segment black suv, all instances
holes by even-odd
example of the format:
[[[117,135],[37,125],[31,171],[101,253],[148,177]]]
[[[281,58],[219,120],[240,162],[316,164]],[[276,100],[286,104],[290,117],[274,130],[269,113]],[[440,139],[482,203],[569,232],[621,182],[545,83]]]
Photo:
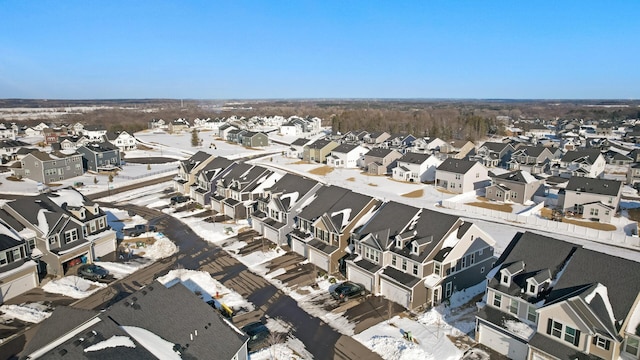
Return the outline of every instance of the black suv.
[[[171,205],[176,205],[174,204],[182,203],[186,202],[190,200],[190,198],[189,196],[179,195],[178,196],[174,196],[170,198]]]
[[[131,228],[127,228],[123,230],[123,234],[126,236],[133,237],[137,237],[144,233],[148,231],[153,232],[157,231],[156,226],[152,225],[150,225],[138,224]]]

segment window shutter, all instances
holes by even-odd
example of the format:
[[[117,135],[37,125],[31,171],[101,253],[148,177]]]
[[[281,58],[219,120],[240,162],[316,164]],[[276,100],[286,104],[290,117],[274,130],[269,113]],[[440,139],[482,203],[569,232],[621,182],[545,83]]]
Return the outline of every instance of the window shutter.
[[[552,323],[552,319],[548,319],[547,332],[547,334],[551,335]]]
[[[598,337],[596,336],[595,335],[592,339],[592,343],[593,345],[597,345]]]
[[[573,345],[577,346],[579,345],[580,337],[581,333],[580,330],[578,330],[576,329],[574,342]]]
[[[605,343],[605,349],[608,350],[610,349],[610,343],[612,343],[608,340],[606,340]]]

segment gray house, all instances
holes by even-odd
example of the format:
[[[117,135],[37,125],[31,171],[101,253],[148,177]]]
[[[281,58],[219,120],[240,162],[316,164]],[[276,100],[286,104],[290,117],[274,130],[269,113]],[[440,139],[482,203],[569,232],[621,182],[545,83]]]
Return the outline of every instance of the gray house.
[[[269,145],[268,137],[265,133],[248,131],[244,133],[243,132],[240,142],[243,146],[248,147],[265,147]]]
[[[486,198],[490,200],[503,201],[510,201],[523,204],[532,200],[534,196],[540,196],[544,195],[544,181],[537,179],[527,172],[523,171],[516,171],[491,177],[492,185],[486,188]]]
[[[98,143],[91,143],[78,147],[77,152],[81,154],[83,158],[83,164],[86,170],[95,172],[104,171],[112,171],[121,166],[121,158],[120,151],[118,147],[109,142],[102,142]]]
[[[36,240],[31,236],[26,240],[27,234],[22,235],[5,221],[6,216],[0,215],[0,305],[8,300],[34,288],[39,285],[39,280],[37,272],[37,263],[31,260],[30,256]],[[18,224],[18,228],[22,227]]]
[[[558,204],[561,204],[563,210],[588,218],[604,222],[610,222],[612,218],[618,210],[623,186],[622,182],[615,180],[609,180],[593,178],[577,177],[570,178],[564,191],[559,193]]]
[[[66,156],[63,154],[58,154],[54,155],[39,151],[35,151],[25,155],[18,165],[21,167],[12,167],[11,169],[16,177],[24,177],[42,183],[54,183],[57,181],[64,180],[84,174],[82,156],[81,154],[74,154]]]
[[[454,193],[463,193],[475,190],[487,186],[489,181],[488,171],[483,165],[478,162],[465,160],[461,160],[453,158],[448,158],[436,169],[436,185]]]
[[[57,307],[51,316],[42,322],[35,335],[27,344],[23,352],[25,358],[114,359],[157,359],[159,354],[162,358],[241,360],[248,359],[247,342],[248,338],[231,323],[222,319],[218,312],[180,283],[168,287],[156,281],[116,303],[104,311],[86,310],[62,306]]]
[[[541,146],[523,146],[516,149],[512,154],[510,160],[506,163],[509,170],[523,170],[533,174],[538,174],[548,172],[550,169],[550,164],[551,160],[556,158],[555,151],[559,150]]]

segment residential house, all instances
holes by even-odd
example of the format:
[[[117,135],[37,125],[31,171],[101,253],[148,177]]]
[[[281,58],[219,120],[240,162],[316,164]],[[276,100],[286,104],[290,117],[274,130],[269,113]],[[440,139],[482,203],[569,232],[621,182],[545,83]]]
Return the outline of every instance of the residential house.
[[[319,133],[321,129],[321,119],[317,118],[318,117],[304,119],[299,117],[290,117],[288,120],[280,125],[279,131],[282,135],[299,136],[307,136]]]
[[[107,131],[102,125],[85,125],[83,129],[83,135],[92,141],[102,141],[104,136],[106,135]]]
[[[256,132],[248,131],[243,134],[240,142],[243,146],[251,148],[265,147],[269,145],[269,140],[267,134],[260,132]]]
[[[558,194],[558,204],[561,204],[563,211],[571,212],[589,219],[593,219],[599,221],[609,223],[619,208],[623,185],[622,181],[592,178],[576,177],[571,177],[568,182],[565,189]]]
[[[363,168],[370,174],[375,175],[385,175],[389,173],[394,166],[396,160],[402,157],[402,154],[396,150],[388,148],[373,148],[364,154],[359,165]]]
[[[209,205],[211,196],[216,193],[218,183],[218,179],[225,175],[237,163],[224,157],[215,157],[206,164],[194,175],[195,181],[189,188],[190,197],[198,203],[202,205]]]
[[[469,160],[478,161],[488,168],[495,167],[500,167],[505,168],[508,162],[511,158],[511,155],[515,150],[511,144],[498,142],[484,142],[478,149],[474,155],[470,156]]]
[[[530,173],[520,170],[503,174],[491,176],[492,185],[486,187],[486,198],[490,200],[507,202],[508,201],[523,204],[531,202],[534,196],[544,196],[545,191],[544,184],[544,180],[533,177]]]
[[[0,305],[8,300],[34,288],[39,285],[39,281],[37,269],[37,263],[30,258],[32,250],[32,246],[35,247],[35,239],[31,236],[29,242],[6,222],[0,212]]]
[[[17,131],[17,127],[15,127],[15,124],[10,124],[0,123],[0,140],[16,140]]]
[[[442,159],[450,158],[457,159],[464,159],[473,154],[474,149],[475,151],[475,146],[472,141],[460,140],[452,140],[443,145],[440,146],[439,151],[437,155]]]
[[[11,160],[15,160],[17,152],[21,149],[27,147],[31,147],[31,145],[27,143],[20,140],[13,140],[6,138],[8,139],[0,139],[0,155],[3,159],[3,163]]]
[[[347,277],[351,280],[361,283],[372,293],[379,294],[409,309],[427,306],[433,306],[450,297],[454,291],[460,291],[483,281],[484,277],[494,260],[493,253],[494,240],[472,223],[467,223],[454,216],[393,202],[389,202],[382,205],[365,224],[356,228],[352,236],[352,242],[356,258],[347,261]]]
[[[257,210],[251,214],[251,222],[252,228],[260,233],[267,239],[278,245],[282,245],[286,244],[292,246],[290,239],[289,234],[294,228],[296,218],[303,208],[315,195],[316,191],[322,187],[322,184],[314,180],[296,175],[287,173],[272,186],[264,189],[263,193],[257,199]]]
[[[426,182],[431,182],[435,181],[436,169],[443,162],[435,156],[428,154],[408,152],[398,159],[397,158],[396,166],[392,170],[392,177],[394,180],[419,183]]]
[[[112,131],[105,134],[105,139],[112,144],[120,149],[120,151],[124,151],[133,150],[137,148],[137,142],[136,138],[132,135],[125,131],[113,132]]]
[[[66,136],[69,134],[69,133],[66,127],[48,127],[43,129],[44,140],[45,144],[49,145],[58,142],[59,137]]]
[[[365,139],[366,136],[370,134],[368,133],[370,132],[360,129],[356,130],[353,130],[346,133],[342,136],[342,139],[347,142],[352,143],[357,143],[359,144],[364,143]]]
[[[231,130],[227,132],[227,136],[225,139],[227,142],[241,144],[242,142],[243,137],[245,133],[248,133],[248,131],[244,129],[237,129],[237,128]]]
[[[581,150],[568,151],[560,160],[555,162],[552,166],[552,171],[554,176],[559,176],[567,178],[572,177],[584,177],[597,178],[601,177],[604,173],[606,161],[601,152],[597,149],[579,149]]]
[[[454,193],[462,193],[476,190],[485,187],[488,183],[490,179],[488,175],[488,170],[481,164],[475,161],[463,160],[452,158],[448,158],[436,169],[436,185]]]
[[[38,251],[37,259],[41,272],[58,277],[64,276],[69,268],[83,260],[90,262],[116,250],[116,233],[108,227],[106,214],[97,203],[91,202],[74,189],[69,188],[43,195],[20,197],[16,197],[11,201],[2,204],[0,215],[7,221],[13,221],[12,226],[21,233],[34,234],[29,236],[35,239],[35,247]]]
[[[303,161],[309,162],[326,163],[326,158],[330,153],[334,149],[340,144],[331,140],[324,139],[320,139],[308,144],[303,147]]]
[[[297,227],[291,234],[292,250],[307,258],[320,269],[332,273],[339,271],[343,265],[347,254],[346,249],[350,232],[358,221],[376,205],[378,201],[368,196],[355,193],[347,189],[334,186],[322,186],[316,193],[313,200],[298,214]]]
[[[166,122],[162,119],[157,119],[153,118],[149,123],[149,129],[154,130],[162,130],[166,128],[167,126]]]
[[[54,155],[39,151],[33,151],[26,155],[20,162],[17,167],[11,168],[15,177],[24,177],[42,183],[53,183],[82,175],[84,173],[83,166],[83,158],[81,154],[74,154],[66,156],[62,154],[58,154]]]
[[[532,174],[541,174],[550,171],[550,166],[551,160],[555,159],[556,155],[552,152],[550,148],[541,146],[524,146],[518,148],[512,153],[511,158],[507,163],[507,168],[510,170],[521,170],[526,171]]]
[[[636,183],[640,182],[640,163],[637,162],[630,165],[627,171],[626,183],[629,185],[634,186],[636,185]]]
[[[56,307],[51,316],[42,322],[34,336],[30,339],[22,353],[26,359],[46,358],[95,359],[142,359],[173,358],[202,359],[211,358],[229,360],[245,360],[249,358],[247,344],[249,338],[232,324],[221,317],[217,310],[209,305],[180,282],[173,281],[164,285],[157,280],[141,288],[102,311],[62,306]],[[211,298],[214,294],[206,294],[206,298]]]
[[[262,192],[263,189],[272,186],[282,175],[276,173],[261,166],[256,166],[245,163],[239,163],[233,167],[225,174],[218,178],[215,193],[213,193],[210,199],[212,209],[229,217],[235,219],[248,219],[256,207],[255,201]]]
[[[190,194],[190,187],[195,181],[195,174],[209,162],[216,157],[202,151],[198,151],[189,158],[180,162],[178,166],[178,172],[173,181],[173,185],[177,192],[184,194]]]
[[[94,142],[78,147],[77,152],[81,154],[83,158],[83,165],[86,170],[95,172],[106,171],[113,171],[121,166],[121,154],[119,148],[108,142]]]
[[[218,137],[224,140],[227,140],[229,132],[230,132],[234,130],[238,130],[239,128],[227,122],[227,123],[220,125],[218,131]]]
[[[539,138],[555,136],[556,131],[553,127],[549,127],[541,124],[530,124],[527,129],[523,134],[532,138],[539,139]]]
[[[633,159],[632,158],[614,150],[609,150],[605,152],[604,151],[603,155],[605,158],[607,164],[611,165],[620,166],[624,166],[629,165],[633,163]]]
[[[190,125],[188,119],[184,118],[179,118],[171,121],[167,126],[168,131],[171,133],[176,133],[189,131]]]
[[[353,144],[345,143],[339,145],[332,150],[331,149],[330,155],[326,157],[327,165],[332,167],[339,168],[358,168],[358,163],[361,157],[369,150],[358,144]]]
[[[638,337],[636,328],[640,320],[631,315],[637,311],[640,288],[640,263],[585,249],[578,245],[558,240],[542,235],[527,232],[517,234],[499,258],[496,266],[487,277],[486,303],[477,314],[476,341],[510,358],[517,359],[638,359]]]
[[[383,143],[383,147],[392,148],[399,150],[409,148],[413,145],[413,143],[416,139],[416,137],[410,134],[391,134],[389,138],[386,139]]]
[[[438,138],[431,139],[427,137],[423,138],[419,138],[414,141],[412,146],[406,150],[417,153],[427,153],[432,154],[439,151],[440,147],[446,144],[446,142]]]
[[[219,129],[220,126],[226,123],[226,119],[222,118],[222,119],[218,118],[214,118],[214,119],[209,118],[202,124],[202,128],[208,130],[218,133]]]
[[[364,135],[363,139],[365,143],[373,145],[381,144],[392,136],[386,132],[382,131],[383,132],[372,132],[365,135]]]
[[[72,134],[77,136],[82,135],[84,127],[84,124],[78,122],[71,126],[70,131],[71,129]]]
[[[289,158],[294,158],[301,159],[303,158],[304,150],[304,146],[308,144],[310,140],[303,138],[298,138],[290,144],[288,149],[286,150],[284,155]]]

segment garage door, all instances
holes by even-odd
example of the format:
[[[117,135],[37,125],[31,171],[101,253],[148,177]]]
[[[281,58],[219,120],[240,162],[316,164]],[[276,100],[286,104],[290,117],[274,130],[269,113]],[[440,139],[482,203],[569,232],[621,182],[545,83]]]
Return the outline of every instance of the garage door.
[[[409,291],[402,288],[394,285],[383,279],[381,281],[381,288],[380,290],[382,295],[388,299],[401,305],[407,308],[409,308],[410,299],[410,295]]]
[[[293,251],[305,257],[306,258],[308,258],[307,247],[306,243],[303,242],[295,238],[292,238],[292,247]]]
[[[351,281],[362,284],[369,292],[373,292],[373,276],[361,271],[354,265],[347,263],[347,278]]]
[[[278,231],[266,226],[264,228],[264,236],[268,239],[277,244],[279,244],[279,240]]]
[[[263,228],[264,226],[262,222],[257,219],[252,217],[252,229],[256,231],[261,234],[263,234]]]
[[[0,303],[19,295],[27,291],[37,287],[37,277],[35,271],[35,265],[32,271],[14,280],[0,285]]]
[[[96,243],[94,247],[94,251],[93,253],[95,257],[101,257],[105,255],[116,251],[116,243],[115,239],[111,241],[104,241],[100,243]]]
[[[528,348],[527,344],[510,337],[480,322],[478,329],[479,333],[479,342],[484,345],[490,347],[499,353],[507,356],[513,359],[523,359],[527,358]]]
[[[309,259],[311,263],[316,265],[318,268],[328,272],[328,259],[327,257],[322,255],[315,251],[309,251]]]

